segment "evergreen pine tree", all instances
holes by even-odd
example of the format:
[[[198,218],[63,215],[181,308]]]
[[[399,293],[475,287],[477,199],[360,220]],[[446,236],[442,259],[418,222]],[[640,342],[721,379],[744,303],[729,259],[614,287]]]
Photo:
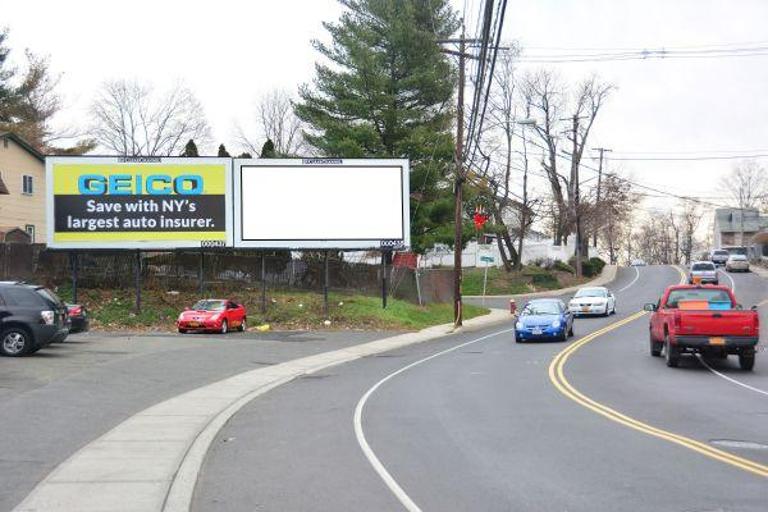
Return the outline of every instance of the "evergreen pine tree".
[[[459,25],[449,0],[340,0],[346,9],[337,22],[324,24],[332,39],[330,45],[315,41],[314,46],[331,64],[317,64],[314,87],[302,86],[295,113],[314,130],[306,135],[308,142],[326,156],[346,157],[386,157],[409,158],[411,162],[411,226],[413,251],[422,252],[439,242],[452,245],[453,206],[449,178],[452,172],[454,143],[451,131],[454,112],[452,99],[456,81],[455,71],[437,43],[438,39],[451,37]]]
[[[229,157],[231,156],[226,149],[224,144],[223,143],[219,145],[218,152],[218,157]]]
[[[273,158],[277,157],[274,144],[271,139],[267,139],[262,147],[260,158]]]
[[[185,146],[184,150],[180,156],[185,157],[195,157],[199,156],[197,147],[194,141],[190,139]]]

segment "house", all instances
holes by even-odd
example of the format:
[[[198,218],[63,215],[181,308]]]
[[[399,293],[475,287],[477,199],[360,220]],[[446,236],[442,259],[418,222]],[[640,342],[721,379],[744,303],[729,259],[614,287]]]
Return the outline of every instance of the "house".
[[[10,132],[0,132],[0,222],[1,230],[0,241],[6,241],[6,237],[10,234],[9,240],[19,240],[23,238],[13,234],[13,229],[18,228],[29,234],[29,241],[33,243],[45,243],[47,239],[45,192],[45,157],[22,138]]]
[[[715,248],[734,246],[750,247],[750,255],[754,257],[763,256],[768,256],[768,215],[761,215],[757,208],[720,208],[715,210],[713,239]]]

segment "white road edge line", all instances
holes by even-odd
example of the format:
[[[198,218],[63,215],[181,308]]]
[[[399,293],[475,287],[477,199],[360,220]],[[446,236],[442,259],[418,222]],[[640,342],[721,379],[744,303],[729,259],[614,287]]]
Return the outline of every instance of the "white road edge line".
[[[626,286],[616,292],[616,293],[620,293],[626,290],[635,284],[635,282],[639,279],[640,275],[640,273],[638,267],[634,266],[633,269],[635,270],[636,274],[635,278]]]
[[[726,271],[722,270],[718,270],[718,272],[722,273],[725,277],[727,277],[731,284],[731,289],[734,294],[736,293],[736,287],[735,282],[730,274]]]
[[[762,390],[746,384],[723,374],[713,368],[702,358],[700,354],[697,354],[697,357],[700,363],[713,373],[722,378],[732,383],[758,393],[768,396],[768,391]]]
[[[362,425],[362,417],[364,406],[372,394],[382,385],[396,376],[418,365],[443,355],[480,341],[506,333],[514,331],[514,328],[498,331],[463,343],[416,361],[387,375],[375,384],[361,397],[356,406],[353,418],[354,429],[357,440],[364,455],[385,484],[408,512],[422,512],[418,506],[403,489],[385,467],[367,442]]]

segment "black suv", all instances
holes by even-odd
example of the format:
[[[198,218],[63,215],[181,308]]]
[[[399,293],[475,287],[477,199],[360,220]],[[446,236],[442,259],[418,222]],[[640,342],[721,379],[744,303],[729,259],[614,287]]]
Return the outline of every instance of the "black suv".
[[[35,352],[49,343],[62,341],[67,337],[69,330],[69,323],[66,306],[53,292],[42,286],[13,282],[0,282],[0,355],[9,356],[22,356]]]

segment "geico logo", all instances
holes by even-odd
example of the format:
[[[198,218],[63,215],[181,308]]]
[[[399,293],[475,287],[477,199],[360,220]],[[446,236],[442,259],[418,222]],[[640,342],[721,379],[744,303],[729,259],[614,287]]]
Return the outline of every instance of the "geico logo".
[[[88,174],[79,176],[78,183],[79,193],[85,195],[167,195],[171,194],[184,195],[190,195],[203,194],[203,177],[199,175],[181,175],[174,177],[160,174],[147,176],[146,178],[139,174],[132,175],[128,174],[118,174],[107,176],[95,174]]]

